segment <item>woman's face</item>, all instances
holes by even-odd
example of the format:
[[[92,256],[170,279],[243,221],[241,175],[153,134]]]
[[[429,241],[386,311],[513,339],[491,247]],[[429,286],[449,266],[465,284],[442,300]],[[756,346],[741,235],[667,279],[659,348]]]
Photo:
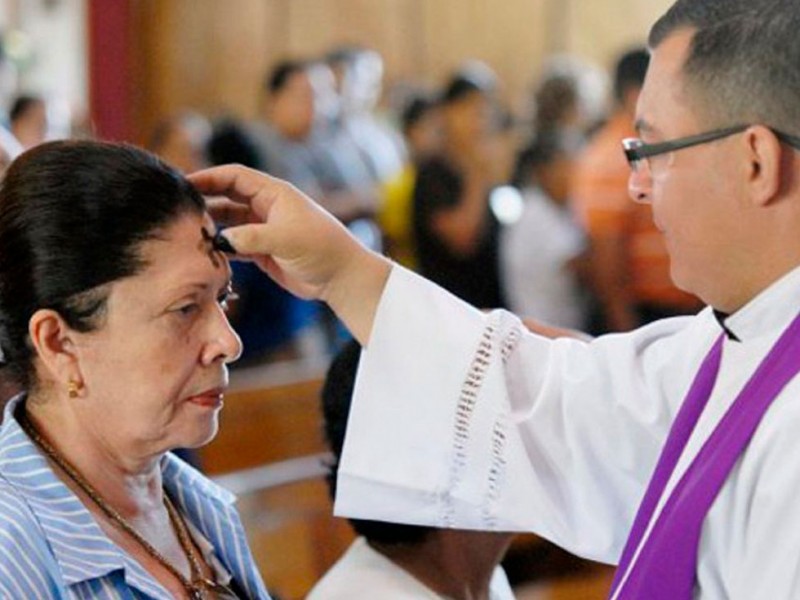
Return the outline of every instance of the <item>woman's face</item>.
[[[236,359],[242,350],[240,340],[230,326],[225,313],[225,303],[229,290],[231,272],[227,259],[212,249],[201,229],[213,233],[213,224],[207,215],[185,215],[164,230],[159,238],[145,242],[140,250],[148,265],[138,274],[111,284],[106,309],[97,330],[76,336],[76,350],[84,386],[83,395],[74,402],[82,413],[82,422],[100,439],[118,451],[133,454],[130,458],[154,455],[176,447],[194,447],[207,443],[216,435],[223,391],[228,383],[227,363]]]
[[[479,143],[485,140],[486,135],[490,133],[492,128],[492,105],[490,101],[483,93],[475,91],[444,107],[443,112],[445,131],[447,137],[459,144],[470,144]]]

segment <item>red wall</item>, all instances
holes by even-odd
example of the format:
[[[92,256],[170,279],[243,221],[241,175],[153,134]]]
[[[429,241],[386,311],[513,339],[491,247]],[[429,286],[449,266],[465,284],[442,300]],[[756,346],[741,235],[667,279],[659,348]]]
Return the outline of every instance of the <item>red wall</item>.
[[[89,93],[90,113],[97,136],[102,139],[117,141],[133,141],[132,69],[131,16],[130,0],[102,0],[88,2],[89,62]]]

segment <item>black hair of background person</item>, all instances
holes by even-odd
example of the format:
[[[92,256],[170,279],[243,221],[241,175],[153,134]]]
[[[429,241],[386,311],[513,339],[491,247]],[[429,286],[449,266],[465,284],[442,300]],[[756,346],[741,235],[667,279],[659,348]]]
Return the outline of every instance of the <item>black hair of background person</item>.
[[[559,157],[569,153],[562,136],[555,132],[536,135],[528,146],[519,152],[516,158],[511,183],[520,190],[529,185],[537,168],[548,164]]]
[[[28,338],[28,323],[35,310],[44,306],[58,311],[71,328],[84,332],[93,330],[102,315],[108,292],[101,285],[139,273],[146,265],[138,254],[139,244],[157,236],[160,228],[184,213],[199,214],[206,210],[203,198],[179,173],[148,152],[129,146],[90,141],[58,141],[40,145],[19,157],[6,172],[0,192],[0,343],[9,372],[17,384],[27,389],[33,381],[33,350]],[[142,203],[148,203],[148,211],[140,210]],[[105,199],[100,204],[96,200],[100,195]]]
[[[31,107],[44,103],[43,99],[40,97],[32,95],[21,95],[16,97],[9,112],[9,121],[13,123],[15,121],[25,114]]]
[[[620,57],[615,67],[614,80],[614,92],[616,100],[621,102],[630,88],[638,89],[642,88],[649,63],[650,58],[649,53],[645,47],[632,49],[626,52]]]
[[[406,104],[402,111],[400,120],[402,132],[406,133],[410,130],[431,111],[435,109],[439,106],[438,100],[432,96],[420,93],[413,96]]]
[[[305,61],[297,60],[285,60],[276,64],[267,74],[263,83],[263,90],[270,94],[279,93],[286,85],[291,77],[296,74],[306,71],[310,64]]]
[[[215,124],[208,145],[207,153],[213,166],[232,163],[240,164],[250,168],[269,171],[260,152],[244,128],[235,120],[231,118],[225,118]]]
[[[476,79],[462,74],[458,74],[449,81],[442,93],[440,100],[441,104],[446,105],[457,102],[465,97],[475,93],[489,95],[493,92],[489,87]]]
[[[360,345],[354,341],[347,342],[332,361],[326,376],[321,395],[324,420],[324,432],[333,456],[327,476],[331,497],[335,499],[338,468],[344,442],[361,350]],[[434,529],[429,527],[381,522],[357,519],[348,519],[356,532],[368,540],[385,544],[421,544]]]

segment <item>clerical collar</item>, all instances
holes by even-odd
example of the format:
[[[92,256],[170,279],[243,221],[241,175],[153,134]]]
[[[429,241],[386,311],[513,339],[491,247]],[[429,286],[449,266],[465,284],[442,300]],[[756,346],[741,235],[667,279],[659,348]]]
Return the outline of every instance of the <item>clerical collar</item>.
[[[726,324],[726,320],[730,315],[727,313],[714,309],[713,313],[715,317],[727,338],[732,341],[740,342],[741,341],[736,335]]]
[[[800,266],[780,277],[746,304],[734,312],[729,314],[719,311],[714,311],[715,317],[729,340],[739,340],[745,344],[752,339],[783,330],[798,313],[800,309]]]

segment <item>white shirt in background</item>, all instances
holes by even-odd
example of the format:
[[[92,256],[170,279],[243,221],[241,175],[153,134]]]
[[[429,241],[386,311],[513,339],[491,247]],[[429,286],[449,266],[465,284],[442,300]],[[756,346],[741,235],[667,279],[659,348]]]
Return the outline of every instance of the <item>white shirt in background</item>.
[[[358,538],[339,560],[317,584],[307,596],[307,600],[355,600],[359,599],[372,600],[442,600],[441,596],[435,593],[406,571],[371,547],[364,538]],[[504,571],[497,566],[490,583],[490,600],[513,600],[514,596]]]
[[[499,248],[501,280],[511,311],[520,316],[533,317],[551,325],[582,330],[587,326],[587,303],[576,276],[569,263],[580,256],[586,248],[586,240],[580,228],[574,221],[567,208],[558,205],[551,200],[538,188],[529,188],[522,191],[523,199],[523,210],[519,220],[502,228]]]

